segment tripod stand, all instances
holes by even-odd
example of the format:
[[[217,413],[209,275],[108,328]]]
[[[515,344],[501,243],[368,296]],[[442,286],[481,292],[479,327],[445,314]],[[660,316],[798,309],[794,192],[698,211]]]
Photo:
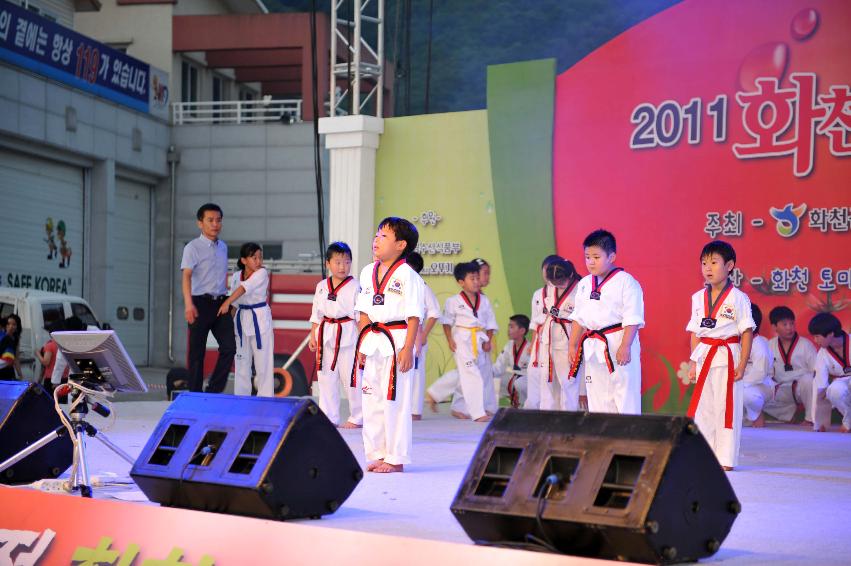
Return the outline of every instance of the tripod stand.
[[[112,451],[130,464],[134,465],[134,459],[115,444],[86,419],[90,409],[106,418],[112,413],[108,407],[90,399],[91,393],[101,390],[99,385],[86,380],[84,375],[71,375],[67,385],[61,387],[70,387],[72,391],[69,395],[71,409],[68,416],[60,411],[62,419],[67,424],[63,424],[0,464],[0,474],[4,471],[51,442],[69,434],[69,426],[74,433],[71,439],[74,446],[74,462],[69,480],[72,492],[79,490],[82,497],[92,497],[92,489],[89,477],[86,454],[86,436],[96,438]]]

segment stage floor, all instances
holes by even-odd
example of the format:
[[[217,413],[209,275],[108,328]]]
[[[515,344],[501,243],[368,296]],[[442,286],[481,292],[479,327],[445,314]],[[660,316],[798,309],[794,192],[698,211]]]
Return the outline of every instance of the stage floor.
[[[734,565],[793,564],[845,565],[851,563],[851,539],[848,535],[851,522],[851,435],[836,432],[816,433],[799,426],[772,424],[763,429],[743,429],[741,467],[728,475],[744,508],[720,551],[708,561]],[[368,474],[338,512],[319,521],[303,521],[305,525],[462,543],[470,542],[448,509],[485,425],[451,418],[445,403],[438,414],[427,413],[422,421],[414,423],[413,463],[402,474]],[[135,401],[116,403],[116,424],[104,433],[132,456],[138,455],[168,404],[164,402]],[[88,442],[89,465],[92,475],[116,474],[126,479],[130,466],[97,441]],[[97,498],[131,500],[144,497],[132,484],[94,489]],[[363,465],[363,448],[360,430],[341,430],[342,435]]]

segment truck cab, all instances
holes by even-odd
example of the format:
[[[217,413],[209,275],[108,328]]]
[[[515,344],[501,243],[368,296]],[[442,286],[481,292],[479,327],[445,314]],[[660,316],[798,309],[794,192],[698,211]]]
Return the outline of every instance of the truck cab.
[[[88,329],[97,329],[101,327],[89,304],[83,298],[58,293],[18,288],[0,287],[0,318],[4,318],[11,314],[16,314],[21,318],[22,328],[18,357],[25,378],[38,381],[42,373],[42,367],[35,354],[50,338],[46,328],[55,322],[76,315],[87,325]]]

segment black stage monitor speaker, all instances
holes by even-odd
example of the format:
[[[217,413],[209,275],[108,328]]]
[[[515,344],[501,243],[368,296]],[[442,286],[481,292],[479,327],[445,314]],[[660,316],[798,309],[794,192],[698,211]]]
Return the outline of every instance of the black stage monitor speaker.
[[[169,506],[277,519],[316,517],[333,512],[347,499],[363,476],[362,470],[348,446],[335,427],[311,400],[294,398],[268,398],[184,392],[170,405],[131,470],[131,476],[150,500]]]
[[[61,426],[61,422],[55,410],[52,396],[40,385],[26,382],[0,381],[0,464]],[[0,474],[0,483],[8,484],[29,483],[42,479],[57,477],[71,466],[73,459],[73,444],[69,436],[62,430],[59,437],[50,442]]]
[[[583,556],[650,563],[670,563],[696,560],[714,554],[729,532],[741,506],[717,459],[691,418],[668,416],[642,416],[505,409],[499,411],[485,432],[450,509],[473,542],[520,547],[532,543],[549,550]]]

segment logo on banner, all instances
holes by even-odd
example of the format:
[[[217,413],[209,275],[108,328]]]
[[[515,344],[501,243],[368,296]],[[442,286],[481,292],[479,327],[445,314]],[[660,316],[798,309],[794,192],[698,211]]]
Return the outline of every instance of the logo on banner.
[[[792,203],[787,203],[784,208],[780,209],[772,207],[770,209],[771,216],[777,221],[776,226],[777,233],[781,236],[787,238],[794,236],[798,231],[801,224],[800,220],[807,209],[807,204],[802,204],[794,208]]]

